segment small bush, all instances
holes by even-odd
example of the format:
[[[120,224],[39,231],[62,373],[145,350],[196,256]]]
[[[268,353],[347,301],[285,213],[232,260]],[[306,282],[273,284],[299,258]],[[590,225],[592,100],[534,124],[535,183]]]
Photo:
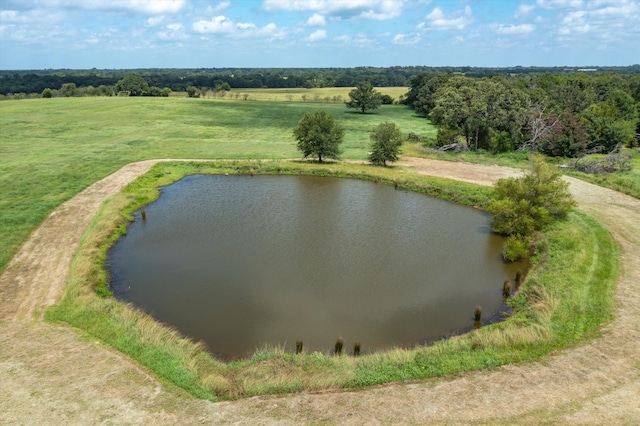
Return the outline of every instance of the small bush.
[[[407,141],[410,142],[423,142],[424,138],[421,136],[413,132],[409,132],[407,136]]]
[[[503,249],[502,256],[505,261],[512,262],[522,259],[527,257],[529,253],[530,238],[520,236],[519,233],[515,235],[510,235],[507,239],[507,241]]]

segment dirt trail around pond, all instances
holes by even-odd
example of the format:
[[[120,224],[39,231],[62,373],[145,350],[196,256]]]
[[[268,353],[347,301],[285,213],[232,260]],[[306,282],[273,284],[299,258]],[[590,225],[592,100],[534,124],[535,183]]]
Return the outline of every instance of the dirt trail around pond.
[[[356,392],[305,393],[278,397],[256,397],[232,402],[214,403],[198,400],[166,387],[133,361],[72,328],[43,322],[42,315],[46,308],[59,299],[63,291],[73,253],[84,230],[104,200],[151,167],[156,160],[130,164],[86,189],[52,213],[21,248],[0,278],[0,424],[195,424],[294,424],[309,423],[352,424],[408,423],[421,424],[638,424],[640,420],[640,228],[640,200],[570,178],[571,190],[583,211],[590,213],[608,227],[620,245],[621,271],[615,298],[615,320],[602,328],[602,336],[577,347],[563,350],[537,361],[439,379],[383,386]],[[518,175],[516,170],[500,167],[409,158],[399,163],[419,173],[489,185],[500,177]]]

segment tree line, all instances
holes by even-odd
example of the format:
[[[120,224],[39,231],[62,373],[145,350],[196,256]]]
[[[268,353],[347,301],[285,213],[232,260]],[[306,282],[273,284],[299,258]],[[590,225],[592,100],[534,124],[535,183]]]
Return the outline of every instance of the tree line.
[[[639,146],[640,122],[640,75],[626,75],[611,73],[542,74],[499,76],[476,78],[451,73],[425,74],[412,78],[410,88],[403,102],[432,121],[438,128],[437,140],[430,142],[439,147],[454,147],[458,149],[485,150],[494,153],[522,150],[540,152],[550,156],[577,157],[590,152],[608,153],[623,147]]]
[[[45,88],[58,89],[65,84],[73,84],[77,89],[115,86],[118,81],[130,74],[135,74],[143,77],[151,87],[169,88],[173,91],[185,92],[188,86],[213,88],[225,83],[232,88],[308,88],[331,87],[353,87],[365,80],[377,87],[408,86],[414,77],[423,74],[443,74],[458,73],[470,77],[479,78],[493,75],[568,74],[578,72],[577,68],[555,67],[508,67],[504,68],[458,67],[397,66],[393,67],[317,68],[221,68],[175,69],[81,70],[59,69],[37,70],[0,70],[0,95],[41,93]],[[640,74],[640,64],[624,67],[599,67],[596,72],[608,72],[625,75]]]

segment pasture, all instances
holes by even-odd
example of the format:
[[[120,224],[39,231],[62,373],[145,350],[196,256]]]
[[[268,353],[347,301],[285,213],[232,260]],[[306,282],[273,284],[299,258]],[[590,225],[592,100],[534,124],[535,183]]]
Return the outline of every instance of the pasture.
[[[55,207],[92,183],[108,175],[127,163],[152,158],[255,159],[301,158],[291,132],[305,112],[322,109],[332,114],[345,131],[343,158],[365,160],[369,146],[369,133],[374,126],[385,121],[394,122],[404,133],[432,134],[436,131],[429,122],[404,106],[391,105],[383,106],[371,113],[361,114],[347,108],[341,103],[314,103],[175,98],[61,98],[0,102],[0,272],[4,268],[19,246]]]
[[[161,165],[102,208],[76,255],[64,299],[46,314],[50,320],[65,320],[138,360],[165,379],[201,397],[213,399],[330,388],[357,388],[391,381],[419,379],[496,366],[533,358],[576,341],[611,316],[611,298],[617,272],[617,248],[608,232],[590,217],[578,212],[549,231],[526,287],[512,303],[519,311],[511,320],[461,337],[410,350],[399,349],[357,359],[350,357],[327,357],[319,353],[299,358],[272,348],[257,351],[249,360],[223,365],[175,334],[168,336],[145,316],[97,295],[92,288],[101,272],[95,254],[127,219],[119,214],[123,208],[134,209],[154,198],[157,175],[169,180],[190,173],[246,172],[255,167],[259,173],[300,172],[362,176],[375,169],[373,179],[403,179],[405,172],[344,164],[319,168],[309,164],[239,161],[208,165],[186,163]],[[428,121],[402,106],[384,106],[373,113],[362,115],[339,104],[175,98],[62,98],[0,103],[0,126],[2,130],[0,192],[0,237],[2,241],[2,269],[31,231],[60,203],[129,162],[153,158],[266,159],[300,158],[290,132],[304,113],[320,107],[330,112],[345,129],[344,158],[365,160],[369,144],[368,136],[372,126],[385,121],[395,122],[403,131],[426,135],[434,131]],[[443,194],[458,193],[461,185],[444,182]],[[430,179],[410,185],[434,189]]]

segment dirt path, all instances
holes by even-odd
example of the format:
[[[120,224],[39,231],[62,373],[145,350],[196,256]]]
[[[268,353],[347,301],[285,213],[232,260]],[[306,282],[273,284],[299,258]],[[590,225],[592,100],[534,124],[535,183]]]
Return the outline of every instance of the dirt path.
[[[52,325],[42,321],[42,314],[62,293],[71,258],[81,234],[103,201],[150,167],[154,160],[129,165],[90,187],[59,207],[26,242],[0,278],[0,424],[192,424],[196,423],[273,424],[328,423],[353,424],[407,423],[488,424],[640,424],[640,236],[640,200],[570,178],[571,189],[583,210],[595,216],[610,229],[621,247],[622,266],[616,296],[616,320],[602,328],[602,337],[578,347],[560,351],[539,361],[417,383],[388,385],[357,392],[333,392],[275,397],[257,397],[234,402],[214,403],[196,400],[159,382],[129,359],[68,327]],[[507,168],[407,158],[401,164],[421,173],[485,184],[519,172]]]

